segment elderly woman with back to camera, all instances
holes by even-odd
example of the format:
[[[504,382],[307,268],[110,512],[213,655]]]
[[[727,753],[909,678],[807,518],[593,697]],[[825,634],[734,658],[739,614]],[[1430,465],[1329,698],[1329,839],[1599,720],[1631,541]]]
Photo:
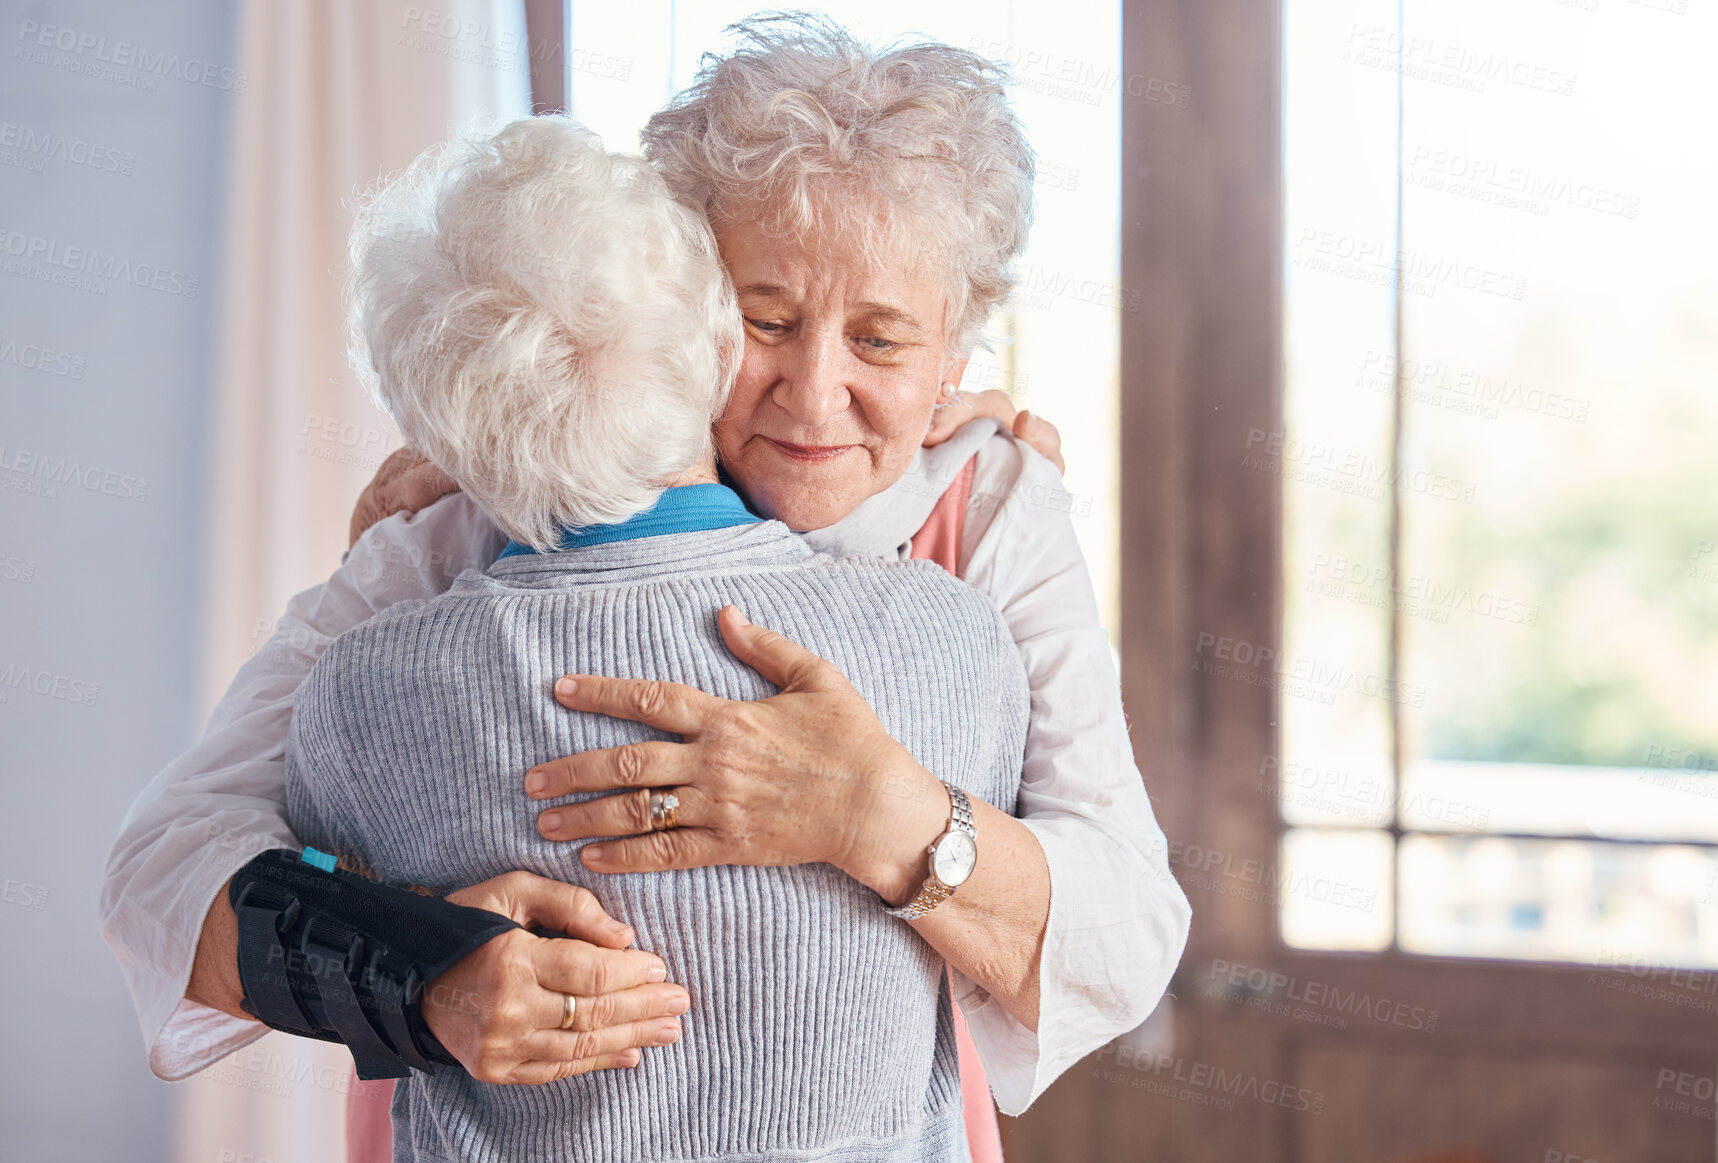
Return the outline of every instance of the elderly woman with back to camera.
[[[943,957],[878,903],[869,853],[825,851],[821,860],[761,845],[748,861],[606,878],[572,846],[531,834],[536,805],[520,793],[519,772],[565,757],[649,751],[661,733],[606,715],[568,714],[544,696],[569,669],[634,681],[696,682],[651,708],[669,729],[744,738],[782,716],[833,720],[853,761],[881,773],[923,762],[964,821],[977,801],[1006,814],[1016,801],[1029,707],[1024,668],[996,609],[931,562],[818,555],[782,523],[755,518],[717,477],[710,432],[742,350],[739,317],[704,219],[675,200],[643,159],[607,156],[588,133],[565,119],[537,118],[430,155],[373,200],[358,228],[358,311],[382,396],[403,431],[514,539],[488,570],[466,572],[439,598],[398,604],[330,644],[297,697],[286,756],[290,824],[308,844],[352,858],[381,882],[454,888],[520,870],[586,888],[674,970],[690,996],[687,1038],[642,1062],[635,1077],[599,1069],[534,1088],[494,1085],[457,1069],[411,1073],[392,1104],[396,1159],[520,1160],[788,1159],[810,1155],[908,1161],[966,1160],[953,1019]],[[606,811],[621,836],[660,816],[668,838],[750,822],[740,812],[770,811],[785,825],[817,814],[826,794],[855,807],[879,788],[786,786],[765,806],[725,800],[732,783],[706,777],[654,794],[574,795],[563,810]],[[578,1056],[580,995],[592,990],[575,979],[522,998],[537,1061]],[[734,606],[816,650],[816,658],[778,636],[750,640],[762,673],[793,693],[779,696],[722,644],[749,630]]]
[[[721,468],[752,508],[832,551],[896,557],[935,550],[1000,611],[1024,662],[1033,700],[1014,814],[973,801],[977,862],[953,894],[910,924],[950,964],[957,1000],[1002,1111],[1019,1114],[1071,1063],[1142,1021],[1162,995],[1187,935],[1188,911],[1130,753],[1110,651],[1065,506],[1028,501],[1061,488],[1054,466],[986,421],[969,425],[935,448],[917,449],[938,404],[951,399],[984,319],[1004,297],[1030,221],[1032,158],[1004,95],[1001,67],[946,45],[911,45],[875,52],[819,20],[786,18],[740,25],[741,41],[647,127],[646,153],[676,197],[709,219],[744,322],[744,349],[736,384],[713,431]],[[930,878],[925,849],[949,828],[950,799],[935,775],[899,748],[881,765],[850,747],[853,718],[836,719],[807,659],[762,630],[723,620],[723,641],[784,693],[749,705],[750,731],[716,730],[737,707],[687,687],[582,676],[555,697],[565,709],[630,718],[682,738],[564,757],[519,773],[521,795],[546,801],[536,831],[548,843],[631,836],[582,848],[582,866],[600,876],[732,864],[832,864],[894,907],[914,899]],[[232,915],[220,888],[249,855],[297,841],[285,819],[282,747],[292,692],[329,638],[399,601],[445,592],[462,565],[491,562],[507,541],[462,493],[376,523],[330,582],[296,599],[280,626],[281,649],[248,664],[199,747],[160,775],[136,805],[111,861],[103,928],[128,969],[157,1073],[180,1077],[261,1033],[239,1008]],[[542,961],[612,954],[630,973],[643,959],[583,897],[538,908],[553,892],[521,873],[454,896],[521,917],[540,911],[583,942],[552,942]],[[499,1005],[473,1015],[429,1007],[435,1033],[479,1078],[536,1081],[523,1047],[536,1029]],[[445,983],[489,997],[511,996],[492,942],[449,970]],[[645,1042],[624,1022],[554,1075],[627,1064]],[[681,828],[652,831],[647,790],[678,790]],[[567,802],[562,797],[619,788],[630,794]],[[173,868],[171,888],[134,873]]]

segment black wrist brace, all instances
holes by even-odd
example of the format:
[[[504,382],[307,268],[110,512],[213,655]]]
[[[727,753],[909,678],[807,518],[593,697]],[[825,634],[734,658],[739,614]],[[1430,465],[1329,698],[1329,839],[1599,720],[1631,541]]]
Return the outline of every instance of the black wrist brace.
[[[430,1031],[421,1014],[423,986],[490,939],[518,925],[510,918],[372,881],[334,867],[332,858],[308,848],[303,856],[283,848],[259,855],[233,876],[228,896],[238,918],[238,960],[244,1009],[270,1027],[300,1036],[343,1043],[351,1050],[359,1079],[400,1078],[413,1069],[434,1073],[434,1063],[458,1064]]]

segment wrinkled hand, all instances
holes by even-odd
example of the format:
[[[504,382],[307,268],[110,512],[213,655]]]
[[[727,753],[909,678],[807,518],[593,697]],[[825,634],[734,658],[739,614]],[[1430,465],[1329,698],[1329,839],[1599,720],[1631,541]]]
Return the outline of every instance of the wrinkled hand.
[[[934,412],[931,426],[922,443],[928,447],[945,442],[961,426],[976,418],[993,417],[1002,421],[1015,437],[1054,463],[1059,472],[1065,472],[1065,464],[1062,456],[1059,430],[1051,423],[1026,410],[1017,412],[1012,401],[1004,391],[993,389],[980,392],[959,392],[953,401]]]
[[[425,1020],[436,1037],[478,1081],[500,1084],[542,1084],[598,1069],[637,1066],[644,1046],[671,1044],[680,1035],[677,1015],[689,1009],[689,997],[683,987],[666,981],[666,966],[655,954],[627,948],[634,936],[630,927],[608,917],[594,895],[585,889],[524,872],[512,872],[450,894],[449,902],[503,913],[524,926],[533,924],[567,933],[567,938],[544,938],[518,928],[493,938],[426,985],[423,1006]],[[565,993],[576,997],[572,1028],[561,1031]]]
[[[922,876],[922,847],[940,831],[949,803],[940,783],[894,740],[839,668],[772,631],[751,624],[731,605],[718,614],[719,629],[732,654],[781,689],[778,695],[755,701],[725,700],[683,684],[578,675],[557,682],[556,698],[564,707],[640,722],[683,737],[683,742],[642,741],[553,760],[526,773],[526,792],[537,798],[561,797],[575,791],[634,789],[548,809],[539,816],[540,834],[552,840],[624,836],[582,849],[581,860],[594,872],[617,873],[731,864],[756,865],[832,864],[886,896],[896,896],[915,869]],[[675,829],[649,831],[649,789],[672,786],[679,799]]]
[[[452,492],[459,491],[459,485],[425,458],[408,448],[401,448],[392,453],[383,463],[358,500],[351,519],[349,545],[355,545],[365,531],[373,525],[398,512],[417,512]]]

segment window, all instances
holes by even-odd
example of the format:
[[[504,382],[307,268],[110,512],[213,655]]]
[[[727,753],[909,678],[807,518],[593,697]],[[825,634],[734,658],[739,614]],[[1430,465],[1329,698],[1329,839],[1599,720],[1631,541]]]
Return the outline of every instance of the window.
[[[1702,19],[1673,3],[1294,0],[1285,8],[1285,424],[1249,436],[1248,468],[1281,475],[1285,510],[1280,685],[1282,756],[1259,772],[1260,789],[1277,794],[1284,822],[1281,932],[1290,946],[1553,961],[1718,966],[1718,462],[1709,445],[1718,428],[1718,236],[1708,206],[1718,164],[1684,132],[1702,97]]]

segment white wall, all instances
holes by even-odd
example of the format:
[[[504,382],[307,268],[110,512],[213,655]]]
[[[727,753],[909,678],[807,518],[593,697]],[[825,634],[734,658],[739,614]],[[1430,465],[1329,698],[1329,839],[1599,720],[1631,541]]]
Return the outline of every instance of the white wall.
[[[0,1047],[0,1158],[32,1162],[164,1159],[171,1088],[152,1077],[121,973],[97,932],[97,901],[106,852],[136,790],[190,740],[198,577],[204,497],[203,446],[226,130],[238,93],[232,14],[217,0],[145,6],[118,0],[0,2],[0,660]],[[140,48],[155,67],[105,64],[121,40]],[[40,46],[35,38],[48,26],[71,30],[70,51]],[[94,263],[82,287],[43,280],[69,274],[63,263]],[[39,371],[41,347],[58,353]],[[195,82],[210,63],[209,85]]]

